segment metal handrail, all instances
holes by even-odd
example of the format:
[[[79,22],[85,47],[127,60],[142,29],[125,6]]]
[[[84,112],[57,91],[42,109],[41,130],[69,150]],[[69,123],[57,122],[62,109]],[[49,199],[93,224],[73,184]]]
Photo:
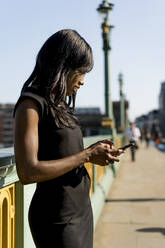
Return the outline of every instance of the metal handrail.
[[[13,166],[15,166],[15,164],[8,164],[10,165],[0,166],[0,170],[3,169],[9,168]]]

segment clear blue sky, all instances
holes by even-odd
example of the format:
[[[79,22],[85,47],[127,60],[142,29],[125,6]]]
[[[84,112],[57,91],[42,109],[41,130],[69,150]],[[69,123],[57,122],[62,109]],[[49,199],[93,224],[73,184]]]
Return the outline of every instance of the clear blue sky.
[[[31,72],[35,63],[36,56],[41,46],[50,35],[63,28],[70,28],[75,29],[86,39],[93,49],[95,64],[94,68],[90,73],[86,75],[86,83],[78,93],[77,102],[77,106],[96,106],[104,110],[104,79],[102,42],[100,25],[101,19],[96,10],[102,0],[71,0],[67,1],[61,0],[30,0],[26,1],[18,0],[6,0],[1,2],[0,15],[1,46],[0,55],[0,102],[4,103],[8,102],[15,103],[20,93],[21,87]],[[165,16],[164,12],[165,8],[165,0],[141,0],[137,1],[129,0],[113,0],[114,8],[110,16],[110,23],[116,27],[112,30],[111,43],[112,49],[110,59],[110,67],[112,98],[114,100],[119,100],[119,94],[118,75],[121,71],[124,76],[124,91],[130,104],[129,116],[131,120],[138,116],[158,107],[158,98],[161,82],[165,80]]]

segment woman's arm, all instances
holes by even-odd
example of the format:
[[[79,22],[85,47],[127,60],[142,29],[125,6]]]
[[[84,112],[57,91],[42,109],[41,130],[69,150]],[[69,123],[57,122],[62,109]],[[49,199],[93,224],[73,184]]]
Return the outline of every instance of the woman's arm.
[[[15,117],[15,142],[14,146],[15,150],[16,163],[17,171],[20,181],[24,184],[39,182],[50,180],[60,176],[68,172],[77,167],[81,164],[87,161],[102,165],[107,165],[108,162],[120,161],[116,156],[120,155],[121,152],[111,148],[111,142],[106,140],[99,142],[80,152],[76,154],[62,159],[46,161],[38,161],[38,151],[39,147],[38,136],[39,111],[38,106],[35,100],[31,99],[24,99],[18,106]],[[116,154],[113,153],[116,151]]]

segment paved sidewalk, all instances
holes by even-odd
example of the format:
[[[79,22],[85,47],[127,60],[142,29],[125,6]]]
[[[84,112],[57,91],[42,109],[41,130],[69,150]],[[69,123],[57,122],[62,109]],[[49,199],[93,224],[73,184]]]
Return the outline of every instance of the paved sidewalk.
[[[137,152],[136,161],[131,163],[130,158],[130,153],[128,150],[121,160],[121,165],[110,191],[101,216],[97,225],[94,237],[94,248],[165,248],[165,153],[161,153],[153,147],[146,148],[143,143]]]

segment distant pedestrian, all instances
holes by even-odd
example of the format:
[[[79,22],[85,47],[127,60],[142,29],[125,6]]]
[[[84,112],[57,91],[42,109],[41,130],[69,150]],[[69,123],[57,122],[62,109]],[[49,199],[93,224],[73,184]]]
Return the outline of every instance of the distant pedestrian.
[[[151,133],[149,128],[146,128],[145,132],[144,133],[144,137],[146,144],[147,149],[149,146],[149,142],[151,138]]]
[[[129,139],[130,143],[134,143],[134,147],[131,148],[131,157],[132,161],[135,161],[135,150],[139,148],[139,139],[141,136],[140,130],[137,126],[136,128],[136,125],[133,121],[132,123],[131,121],[130,126],[126,131],[126,135]]]
[[[153,142],[154,140],[155,146],[159,146],[157,145],[159,144],[161,140],[162,134],[160,130],[160,127],[158,125],[154,124],[153,123],[151,130],[151,135]]]
[[[140,138],[139,138],[141,143],[143,143],[144,139],[144,130],[141,128],[139,128],[141,134]]]
[[[162,135],[160,131],[158,131],[155,139],[155,146],[158,146],[161,141],[161,139]]]

